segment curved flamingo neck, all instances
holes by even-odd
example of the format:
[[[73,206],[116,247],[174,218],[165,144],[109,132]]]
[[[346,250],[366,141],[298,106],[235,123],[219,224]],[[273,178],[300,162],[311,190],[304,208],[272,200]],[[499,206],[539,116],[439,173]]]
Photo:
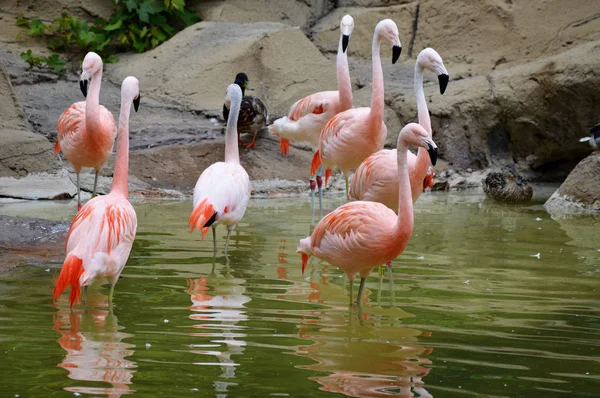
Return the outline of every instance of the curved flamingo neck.
[[[398,215],[395,230],[396,240],[397,244],[405,246],[412,233],[414,220],[413,217],[413,206],[411,189],[407,163],[407,157],[408,147],[403,140],[399,140],[397,151],[399,187]]]
[[[340,108],[340,112],[352,108],[352,103],[353,99],[352,92],[351,81],[349,73],[349,69],[347,55],[343,50],[343,36],[341,33],[339,42],[336,63],[337,61],[337,78]]]
[[[376,30],[373,37],[372,48],[372,93],[370,113],[370,120],[373,128],[378,128],[383,123],[384,103],[384,88],[383,73],[380,55],[380,43],[378,31]]]
[[[417,105],[418,119],[419,124],[428,132],[431,138],[432,134],[431,123],[423,86],[424,69],[417,60],[415,65],[414,76],[414,88]],[[416,167],[415,171],[417,175],[424,177],[429,168],[430,160],[429,155],[426,149],[420,146],[417,153]]]
[[[241,98],[237,99],[232,99],[230,102],[230,110],[227,123],[225,142],[225,162],[239,164],[239,151],[237,139],[237,124],[241,103]]]
[[[102,77],[102,68],[96,74],[92,75],[89,90],[86,97],[86,114],[85,114],[87,138],[93,140],[98,139],[98,131],[100,126],[99,105],[99,96]]]
[[[121,194],[126,197],[128,197],[128,172],[129,150],[129,118],[131,106],[131,101],[122,99],[119,121],[118,137],[117,142],[117,151],[115,161],[115,167],[113,175],[113,181],[111,189],[111,193],[116,193]]]

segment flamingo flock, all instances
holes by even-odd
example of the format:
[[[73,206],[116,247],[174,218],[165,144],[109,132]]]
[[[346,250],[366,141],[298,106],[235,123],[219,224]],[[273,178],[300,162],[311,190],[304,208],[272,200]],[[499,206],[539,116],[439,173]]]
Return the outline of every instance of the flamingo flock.
[[[360,305],[366,279],[376,266],[390,265],[406,248],[413,231],[413,204],[425,189],[433,185],[433,167],[437,159],[437,146],[432,138],[431,124],[423,87],[423,77],[426,70],[438,76],[440,94],[445,92],[449,77],[441,56],[431,48],[424,49],[417,58],[414,73],[414,87],[417,104],[418,123],[410,123],[403,127],[398,136],[396,150],[383,149],[388,130],[384,122],[384,77],[380,53],[381,45],[392,47],[392,65],[398,61],[402,49],[397,25],[390,19],[381,20],[374,29],[372,45],[372,93],[370,107],[354,108],[347,52],[355,21],[349,14],[341,19],[336,66],[338,90],[319,92],[300,99],[292,105],[288,114],[267,127],[270,134],[279,138],[281,154],[286,155],[290,149],[290,141],[307,142],[313,147],[314,154],[310,167],[311,204],[314,215],[315,188],[319,190],[319,207],[322,211],[323,182],[326,188],[333,167],[339,168],[345,177],[347,202],[324,216],[315,227],[310,236],[300,240],[298,248],[303,273],[309,258],[313,256],[343,270],[350,281],[350,302],[353,302],[352,282],[358,273],[361,282],[355,302]],[[59,118],[57,148],[74,167],[77,177],[78,212],[71,225],[65,244],[66,257],[54,289],[53,301],[57,300],[70,284],[70,306],[79,303],[82,286],[85,305],[87,288],[97,279],[106,279],[109,284],[109,307],[112,303],[114,288],[129,257],[136,234],[137,218],[128,196],[129,120],[132,105],[138,111],[140,96],[139,81],[130,75],[122,82],[116,158],[112,187],[109,194],[95,197],[98,174],[111,152],[117,132],[113,116],[99,101],[102,72],[102,59],[91,51],[83,61],[80,86],[87,101],[74,103]],[[268,123],[268,112],[260,99],[244,95],[249,81],[246,73],[238,73],[234,83],[227,87],[223,113],[226,123],[224,161],[213,163],[200,174],[193,192],[193,207],[187,223],[191,233],[200,229],[202,241],[211,228],[213,233],[213,251],[217,253],[216,227],[222,224],[228,231],[223,253],[227,256],[231,233],[244,216],[251,194],[250,178],[239,158],[240,133],[252,133],[253,137],[247,148],[254,147],[257,133]],[[82,166],[95,168],[94,197],[81,208],[79,175]],[[409,146],[418,146],[417,156],[409,150]],[[352,170],[356,170],[350,184]]]

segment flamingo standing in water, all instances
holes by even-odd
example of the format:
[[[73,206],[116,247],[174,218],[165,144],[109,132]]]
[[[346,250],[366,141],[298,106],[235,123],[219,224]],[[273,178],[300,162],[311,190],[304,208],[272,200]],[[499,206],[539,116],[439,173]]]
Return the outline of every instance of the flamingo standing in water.
[[[80,172],[82,167],[91,167],[95,169],[95,176],[92,197],[95,197],[99,172],[106,162],[112,150],[117,131],[113,115],[103,106],[99,104],[99,96],[102,77],[103,64],[100,55],[90,51],[84,58],[80,80],[80,87],[87,101],[76,102],[64,111],[58,121],[58,135],[55,147],[55,155],[62,151],[66,159],[71,162],[75,170],[77,178],[77,188],[78,210],[81,210],[80,187]],[[87,88],[90,78],[89,94]]]
[[[349,194],[350,200],[360,200],[381,202],[396,212],[398,208],[398,181],[396,173],[397,156],[396,149],[390,150],[383,149],[369,156],[357,169],[351,184]],[[419,124],[426,129],[431,137],[432,133],[430,118],[423,87],[423,76],[425,68],[438,76],[440,93],[444,94],[449,78],[447,71],[439,54],[431,48],[425,48],[417,57],[414,73],[414,87],[417,105]],[[433,185],[433,172],[430,167],[429,157],[426,150],[421,147],[416,155],[409,151],[408,156],[408,167],[411,185],[413,204],[426,188]]]
[[[383,148],[387,133],[387,128],[383,120],[384,108],[384,87],[383,72],[380,57],[380,44],[383,39],[393,46],[392,64],[396,62],[401,52],[401,45],[396,24],[389,18],[378,22],[374,32],[372,46],[372,61],[373,75],[371,107],[353,108],[337,114],[326,124],[321,133],[319,141],[319,148],[314,155],[311,168],[312,175],[321,164],[326,168],[326,184],[331,172],[331,167],[337,165],[345,175],[346,189],[346,196],[348,196],[348,177],[351,170],[357,168],[363,160],[373,153]]]
[[[285,156],[289,151],[289,140],[301,142],[309,142],[314,149],[318,148],[319,139],[321,131],[328,121],[336,114],[352,108],[352,89],[346,50],[348,46],[350,36],[354,27],[354,21],[351,15],[345,15],[342,19],[340,25],[340,36],[337,55],[337,76],[338,90],[319,92],[308,96],[294,103],[290,109],[288,116],[276,120],[269,128],[271,135],[280,136],[280,151]],[[312,208],[314,212],[314,197],[315,185],[319,190],[319,206],[322,211],[322,167],[311,173],[311,179],[310,183]],[[314,177],[317,173],[316,184]]]
[[[398,215],[381,203],[362,201],[348,202],[327,215],[319,222],[310,236],[301,240],[297,252],[301,253],[303,273],[309,256],[315,256],[340,268],[347,274],[351,284],[350,300],[352,303],[352,282],[358,272],[361,278],[357,301],[359,305],[366,278],[376,266],[390,262],[401,254],[405,248],[413,231],[413,209],[407,163],[408,146],[413,145],[427,148],[432,164],[435,165],[437,157],[437,147],[426,130],[416,123],[410,123],[403,128],[398,137],[397,166],[397,175],[399,182]]]
[[[232,84],[227,87],[226,105],[230,110],[227,124],[225,142],[225,162],[216,162],[203,171],[198,180],[194,189],[193,202],[194,208],[188,222],[191,231],[202,229],[202,240],[211,226],[213,231],[214,252],[217,252],[215,227],[220,223],[226,226],[228,231],[224,252],[226,256],[232,231],[242,218],[247,208],[251,189],[249,177],[245,169],[240,165],[237,138],[237,123],[242,100],[242,92],[238,84]]]
[[[124,79],[121,89],[121,107],[119,119],[119,136],[112,187],[108,195],[93,198],[85,204],[77,214],[72,223],[66,239],[66,257],[54,290],[54,301],[59,297],[67,286],[71,284],[70,305],[77,304],[80,294],[80,287],[84,285],[84,301],[88,286],[98,278],[106,278],[110,284],[109,305],[111,305],[114,289],[131,251],[137,228],[137,220],[136,213],[128,198],[129,123],[129,116],[132,102],[137,112],[140,100],[138,79],[130,76]]]

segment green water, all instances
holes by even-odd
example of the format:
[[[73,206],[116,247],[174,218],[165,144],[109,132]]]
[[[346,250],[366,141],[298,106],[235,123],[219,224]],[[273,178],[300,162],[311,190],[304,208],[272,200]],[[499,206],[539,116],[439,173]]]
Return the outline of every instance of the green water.
[[[393,282],[374,271],[367,282],[366,299],[361,312],[348,306],[348,283],[341,270],[313,260],[302,276],[299,257],[295,252],[298,241],[310,232],[310,203],[304,199],[252,200],[243,222],[232,235],[229,262],[220,252],[213,264],[211,235],[201,243],[198,234],[189,235],[186,225],[191,208],[190,202],[137,202],[138,233],[130,259],[115,290],[113,314],[107,312],[107,286],[93,286],[87,310],[80,306],[70,313],[65,293],[55,309],[51,305],[51,292],[61,264],[44,262],[0,274],[0,396],[40,397],[80,395],[198,397],[322,397],[343,394],[350,396],[588,397],[600,396],[600,219],[589,217],[553,219],[540,206],[508,207],[486,203],[479,194],[423,194],[415,209],[415,231],[404,254],[393,263]],[[50,204],[0,208],[4,213],[50,214],[57,219],[70,219],[75,205]],[[342,202],[328,197],[325,203],[329,210]],[[218,238],[222,251],[225,232],[220,228]]]

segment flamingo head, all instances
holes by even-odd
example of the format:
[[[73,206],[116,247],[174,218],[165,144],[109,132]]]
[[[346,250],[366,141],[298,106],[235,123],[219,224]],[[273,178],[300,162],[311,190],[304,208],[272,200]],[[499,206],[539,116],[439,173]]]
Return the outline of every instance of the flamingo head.
[[[375,32],[379,40],[384,40],[388,42],[392,47],[392,64],[395,64],[399,57],[401,53],[402,46],[399,37],[398,29],[396,23],[390,19],[384,19],[378,23],[375,29]]]
[[[426,148],[429,154],[432,166],[435,166],[437,159],[437,155],[438,151],[437,146],[428,133],[422,126],[416,123],[408,123],[401,131],[398,137],[398,149],[404,144],[404,146],[413,145]]]
[[[242,97],[244,94],[245,89],[249,90],[253,90],[253,89],[249,87],[249,80],[247,74],[242,72],[237,74],[234,83],[238,85],[241,89],[242,93]]]
[[[348,45],[350,36],[354,28],[354,20],[352,16],[346,14],[342,19],[340,25],[340,29],[342,36],[342,49],[345,54]]]
[[[241,104],[242,96],[242,92],[240,86],[236,84],[230,84],[227,89],[225,102],[225,106],[229,109],[231,109],[231,104],[237,104],[238,111]]]
[[[449,76],[441,57],[434,49],[430,48],[426,48],[420,52],[417,58],[417,67],[422,69],[426,69],[434,73],[438,76],[439,85],[441,94],[444,94],[449,80]]]
[[[133,102],[134,109],[137,113],[139,106],[140,102],[140,98],[139,83],[138,79],[132,76],[127,76],[123,81],[121,88],[121,96],[123,103]]]
[[[85,57],[82,64],[82,71],[80,77],[80,88],[85,98],[87,95],[87,91],[88,81],[92,79],[92,77],[96,75],[102,71],[103,65],[101,57],[97,54],[93,52],[88,52]]]

